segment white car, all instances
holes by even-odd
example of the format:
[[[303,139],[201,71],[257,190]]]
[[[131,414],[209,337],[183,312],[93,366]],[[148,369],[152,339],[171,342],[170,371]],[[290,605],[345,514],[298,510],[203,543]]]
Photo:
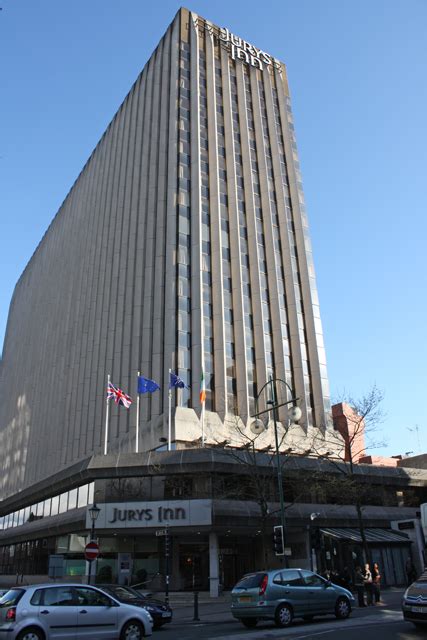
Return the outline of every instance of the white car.
[[[77,639],[82,640],[139,640],[152,634],[152,618],[146,610],[140,607],[122,603],[93,586],[67,583],[51,583],[11,588],[0,599],[0,636],[12,640],[73,640]]]

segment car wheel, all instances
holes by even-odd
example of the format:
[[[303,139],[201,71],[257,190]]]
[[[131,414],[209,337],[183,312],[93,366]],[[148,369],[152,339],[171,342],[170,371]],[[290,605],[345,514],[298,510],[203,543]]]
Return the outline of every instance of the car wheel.
[[[255,628],[258,622],[258,619],[256,618],[242,618],[241,621],[243,625],[247,628]]]
[[[351,610],[350,604],[347,598],[343,597],[339,597],[337,601],[335,607],[335,615],[337,619],[345,619],[349,617]]]
[[[293,616],[293,612],[290,606],[286,604],[282,604],[276,609],[275,616],[275,622],[277,626],[281,628],[288,627],[292,622]]]
[[[120,637],[120,640],[141,640],[144,636],[144,627],[139,621],[135,620],[129,620],[125,625],[122,630]]]
[[[45,640],[45,636],[43,632],[39,629],[32,627],[31,628],[23,629],[25,630],[21,631],[17,637],[17,640]]]
[[[314,616],[312,615],[305,615],[307,616],[303,616],[303,620],[307,622],[312,622],[314,618]]]

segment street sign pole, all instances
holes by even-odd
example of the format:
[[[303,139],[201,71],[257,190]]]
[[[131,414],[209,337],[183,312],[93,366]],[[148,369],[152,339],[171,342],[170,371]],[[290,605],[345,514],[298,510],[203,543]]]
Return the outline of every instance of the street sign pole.
[[[169,604],[169,566],[170,544],[170,539],[168,526],[166,527],[165,544],[165,598],[165,602],[168,607]]]
[[[86,544],[85,551],[85,558],[89,563],[88,580],[88,584],[91,584],[92,574],[92,564],[97,558],[99,554],[99,545],[93,540]]]

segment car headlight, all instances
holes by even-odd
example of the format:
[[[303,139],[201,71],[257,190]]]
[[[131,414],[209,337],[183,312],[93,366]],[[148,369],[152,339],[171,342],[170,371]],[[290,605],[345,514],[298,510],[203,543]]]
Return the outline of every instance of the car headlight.
[[[150,613],[151,613],[155,612],[155,608],[154,608],[151,606],[147,605],[143,607],[149,612]]]
[[[408,595],[409,589],[409,586],[405,591],[404,596],[403,594],[403,598],[405,601]]]

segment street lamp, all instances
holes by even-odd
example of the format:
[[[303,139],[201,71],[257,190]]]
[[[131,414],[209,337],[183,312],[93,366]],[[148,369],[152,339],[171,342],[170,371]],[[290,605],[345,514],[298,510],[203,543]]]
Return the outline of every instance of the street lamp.
[[[279,407],[291,404],[293,405],[288,412],[288,416],[293,422],[297,422],[301,417],[302,413],[300,408],[296,404],[298,398],[293,397],[289,400],[283,402],[279,402],[277,392],[277,383],[285,386],[292,396],[293,394],[291,387],[283,380],[270,377],[269,381],[262,386],[255,400],[256,409],[258,409],[258,402],[263,392],[269,389],[269,396],[266,402],[269,408],[261,411],[257,411],[252,417],[257,419],[251,425],[252,434],[258,435],[267,429],[264,424],[259,418],[259,416],[272,411],[274,428],[277,469],[277,476],[280,505],[280,512],[281,524],[283,535],[283,542],[284,562],[286,567],[285,540],[285,518],[284,499],[282,477],[282,472],[280,460],[279,441],[277,428],[278,416],[277,411]]]
[[[310,567],[311,571],[314,571],[313,552],[311,536],[311,524],[307,524],[308,538],[309,545],[310,563]],[[314,512],[310,514],[310,521],[312,522],[322,514],[318,512]]]
[[[92,523],[91,528],[91,541],[95,541],[95,523],[98,517],[101,510],[94,502],[91,508],[88,509],[89,515],[91,519]],[[95,560],[89,560],[89,565],[88,584],[91,584],[92,562]]]
[[[101,510],[99,507],[98,508],[95,502],[92,507],[88,509],[90,517],[92,522],[91,531],[91,541],[95,541],[95,523],[98,517]]]

